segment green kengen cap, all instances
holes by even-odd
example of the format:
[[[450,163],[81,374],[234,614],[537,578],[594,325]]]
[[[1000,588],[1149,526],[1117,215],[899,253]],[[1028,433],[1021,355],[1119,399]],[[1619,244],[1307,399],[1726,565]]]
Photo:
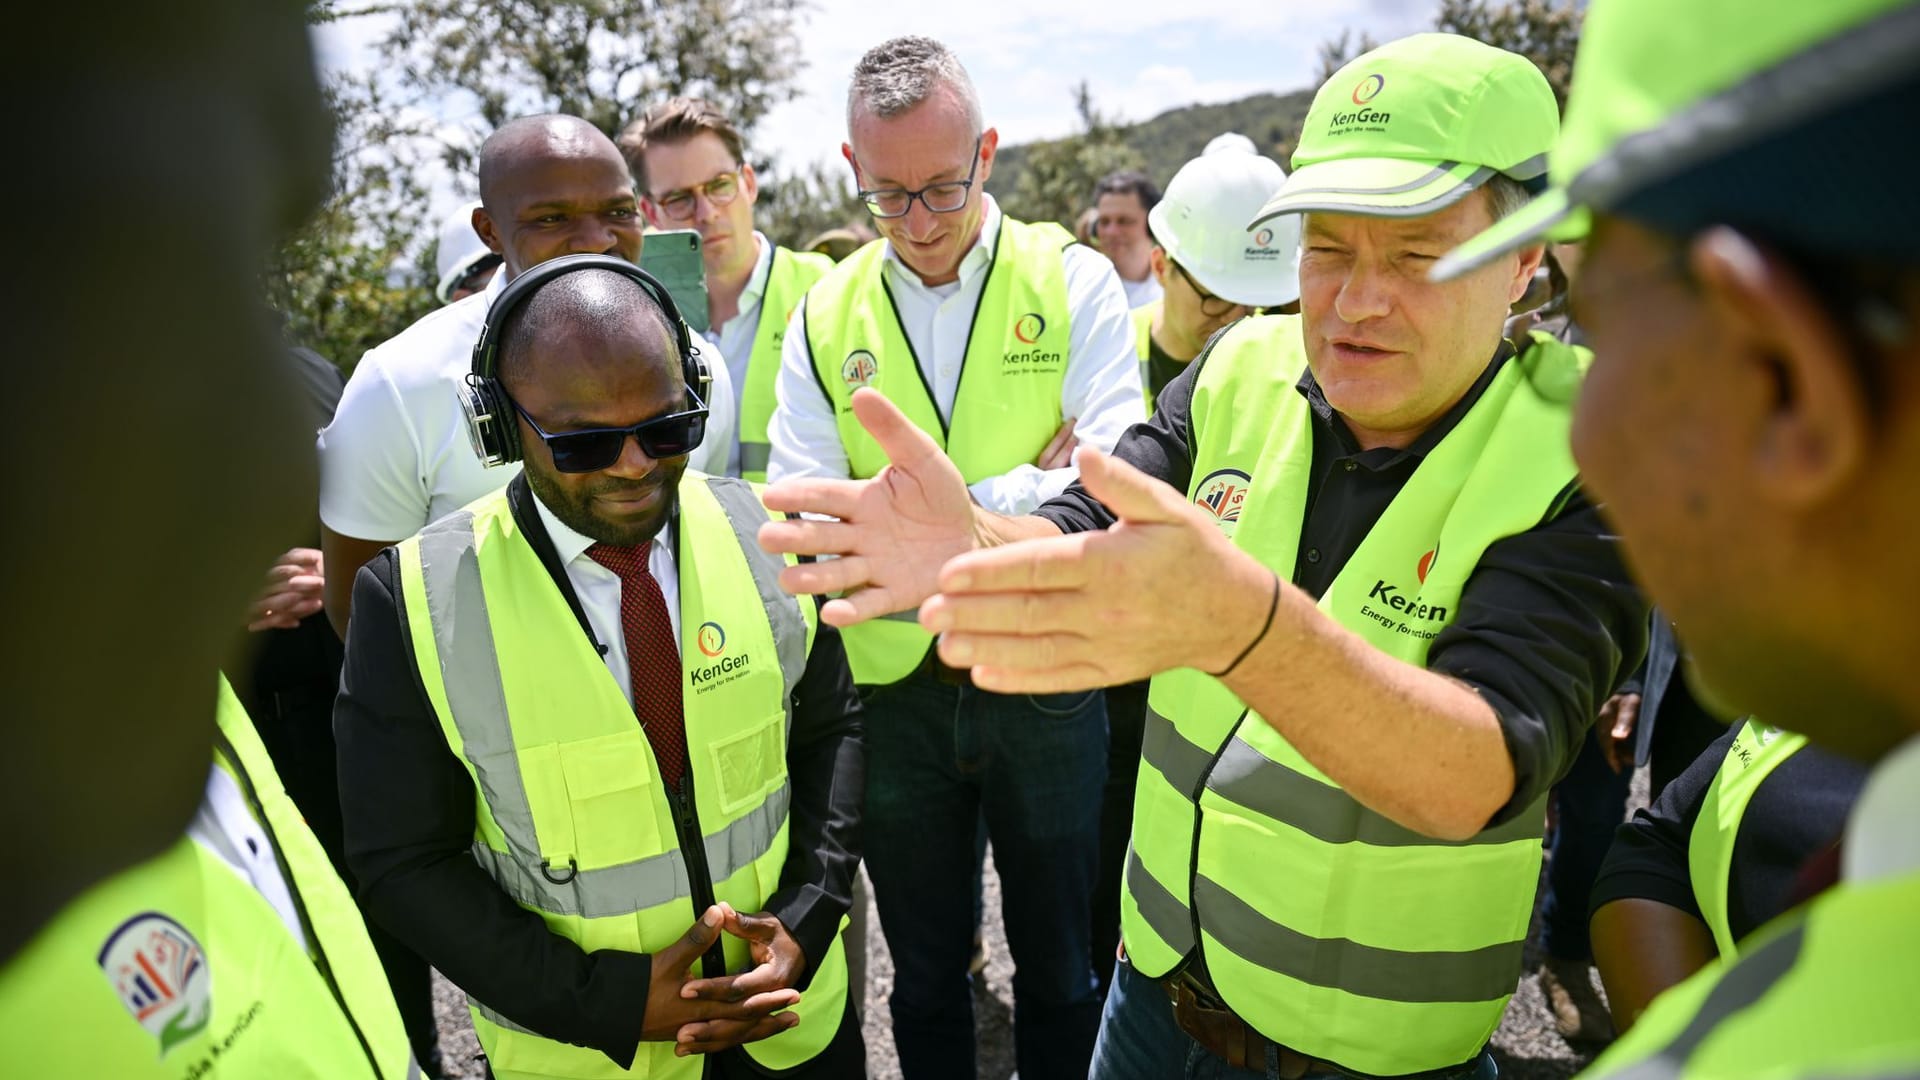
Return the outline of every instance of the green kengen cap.
[[[1288,181],[1265,205],[1249,229],[1283,213],[1326,212],[1389,217],[1417,217],[1443,210],[1499,172],[1519,182],[1537,181],[1546,174],[1546,156],[1558,133],[1558,106],[1551,88],[1536,66],[1524,57],[1455,34],[1423,33],[1400,39],[1365,54],[1340,69],[1318,92],[1306,117]]]
[[[1586,19],[1562,134],[1551,155],[1552,190],[1439,260],[1431,278],[1446,281],[1530,242],[1577,239],[1587,232],[1590,209],[1608,210],[1759,141],[1913,73],[1920,42],[1920,7],[1907,0],[1625,0],[1594,0]],[[1910,117],[1888,119],[1887,138],[1909,139]]]

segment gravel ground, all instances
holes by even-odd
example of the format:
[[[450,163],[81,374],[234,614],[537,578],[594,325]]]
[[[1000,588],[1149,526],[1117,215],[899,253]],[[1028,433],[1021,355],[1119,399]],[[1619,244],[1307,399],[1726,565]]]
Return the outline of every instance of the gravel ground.
[[[1540,926],[1536,907],[1523,976],[1492,1042],[1503,1080],[1563,1080],[1573,1076],[1592,1059],[1592,1051],[1572,1049],[1555,1031],[1537,983]],[[990,952],[988,967],[975,988],[975,1015],[979,1049],[977,1074],[980,1080],[1005,1080],[1013,1076],[1011,962],[999,913],[999,883],[989,856],[985,881],[986,936]],[[869,919],[867,992],[863,1019],[871,1080],[901,1080],[887,1013],[886,1000],[892,985],[893,969],[877,919]],[[436,973],[435,992],[442,1050],[449,1080],[478,1080],[483,1076],[477,1044],[461,992]],[[1647,779],[1644,769],[1635,778],[1629,808],[1646,805]]]

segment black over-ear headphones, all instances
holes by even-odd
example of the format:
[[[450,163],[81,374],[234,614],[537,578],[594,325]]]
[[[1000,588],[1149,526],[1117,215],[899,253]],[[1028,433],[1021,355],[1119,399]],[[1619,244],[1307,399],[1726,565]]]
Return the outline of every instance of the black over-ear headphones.
[[[634,281],[660,306],[673,332],[686,386],[706,403],[711,377],[705,360],[694,351],[689,329],[666,287],[648,272],[622,258],[613,255],[591,254],[561,257],[535,266],[510,281],[490,305],[482,332],[473,352],[471,370],[459,392],[473,449],[486,467],[520,462],[523,453],[515,409],[496,372],[502,330],[510,314],[547,283],[570,272],[594,269],[616,272]]]

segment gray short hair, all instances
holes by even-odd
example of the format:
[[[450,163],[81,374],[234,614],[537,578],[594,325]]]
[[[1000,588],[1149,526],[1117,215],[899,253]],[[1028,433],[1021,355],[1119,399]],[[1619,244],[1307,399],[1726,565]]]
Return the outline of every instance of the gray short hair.
[[[1487,195],[1487,206],[1493,220],[1497,222],[1519,211],[1531,201],[1532,196],[1521,183],[1503,174],[1495,173],[1484,183],[1483,188]]]
[[[956,55],[940,42],[923,36],[902,36],[884,42],[865,53],[854,69],[847,100],[847,121],[850,132],[857,113],[862,110],[883,119],[900,115],[923,103],[940,87],[950,88],[965,107],[972,132],[977,137],[984,129],[980,103],[975,87]]]

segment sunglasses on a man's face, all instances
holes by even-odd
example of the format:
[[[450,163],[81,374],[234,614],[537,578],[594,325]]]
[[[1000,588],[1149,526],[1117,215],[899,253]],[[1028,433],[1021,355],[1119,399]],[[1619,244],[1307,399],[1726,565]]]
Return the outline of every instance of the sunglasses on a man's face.
[[[589,473],[605,469],[618,462],[628,437],[634,438],[648,457],[658,460],[683,456],[699,446],[703,439],[708,407],[690,388],[687,395],[693,407],[625,427],[596,428],[560,433],[549,433],[515,400],[514,407],[547,445],[557,471],[569,473]]]

